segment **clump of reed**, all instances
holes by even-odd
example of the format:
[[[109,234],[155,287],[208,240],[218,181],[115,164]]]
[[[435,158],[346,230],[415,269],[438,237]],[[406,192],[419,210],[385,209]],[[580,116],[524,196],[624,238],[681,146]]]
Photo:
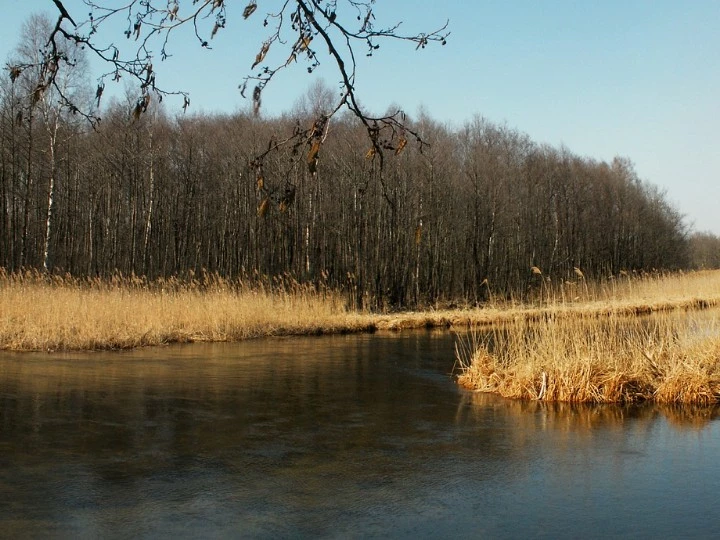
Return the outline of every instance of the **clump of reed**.
[[[369,321],[361,314],[347,311],[343,297],[319,284],[301,284],[288,275],[272,278],[253,276],[229,280],[214,274],[189,275],[182,278],[165,278],[151,281],[141,277],[116,275],[107,279],[44,275],[36,272],[0,273],[0,350],[70,350],[121,349],[178,342],[209,341],[231,341],[262,336],[352,331],[365,330]]]
[[[467,337],[458,341],[457,356],[460,369],[459,384],[472,389],[500,394],[505,397],[545,401],[604,403],[626,403],[650,401],[667,404],[684,404],[707,405],[720,401],[720,327],[717,309],[703,312],[662,314],[646,318],[612,314],[602,319],[582,317],[557,317],[550,314],[543,319],[530,321],[522,318],[484,333],[478,330],[471,331]]]

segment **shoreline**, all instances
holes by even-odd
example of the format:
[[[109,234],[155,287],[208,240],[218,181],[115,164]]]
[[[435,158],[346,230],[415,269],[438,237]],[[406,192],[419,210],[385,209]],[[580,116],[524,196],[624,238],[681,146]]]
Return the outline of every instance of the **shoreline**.
[[[497,394],[506,398],[545,402],[626,403],[650,402],[705,406],[720,403],[720,270],[700,272],[628,279],[622,283],[565,282],[553,289],[546,287],[529,302],[495,302],[484,307],[375,314],[348,310],[342,293],[294,282],[268,287],[229,282],[216,277],[203,283],[173,280],[150,284],[134,277],[109,280],[78,280],[71,277],[50,277],[37,274],[0,275],[0,350],[19,352],[92,352],[200,342],[235,342],[266,337],[388,332],[418,329],[445,329],[456,333],[456,383],[471,390]],[[697,328],[705,328],[699,338]]]
[[[657,278],[628,280],[625,284],[581,284],[585,295],[568,300],[563,288],[548,294],[531,304],[515,302],[492,303],[483,307],[383,313],[354,312],[346,309],[342,294],[296,283],[288,287],[272,289],[236,285],[219,279],[200,287],[195,283],[173,282],[162,288],[132,279],[81,281],[66,277],[47,279],[40,275],[0,275],[0,351],[70,351],[121,350],[174,343],[211,342],[231,342],[263,337],[367,333],[427,328],[445,328],[458,331],[524,322],[530,324],[551,320],[606,319],[614,317],[634,317],[664,312],[704,310],[720,306],[720,271],[705,271]]]

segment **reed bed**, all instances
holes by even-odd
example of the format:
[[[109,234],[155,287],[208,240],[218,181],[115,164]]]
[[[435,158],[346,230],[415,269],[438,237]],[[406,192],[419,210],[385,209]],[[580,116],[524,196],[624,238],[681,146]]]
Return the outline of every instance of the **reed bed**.
[[[700,310],[720,306],[720,270],[664,274],[643,274],[625,273],[595,281],[587,280],[581,271],[571,280],[549,280],[539,274],[534,285],[536,290],[529,300],[520,301],[513,298],[505,299],[491,296],[492,300],[477,308],[453,309],[449,310],[431,309],[426,311],[398,313],[388,316],[378,316],[373,319],[378,329],[398,330],[427,327],[490,327],[520,320],[541,321],[551,316],[555,318],[588,318],[595,319],[621,315],[635,316],[662,312]]]
[[[651,401],[663,404],[708,405],[720,402],[720,310],[688,313],[667,313],[646,317],[630,317],[615,313],[600,320],[583,317],[548,317],[542,320],[520,319],[484,333],[476,329],[458,341],[457,354],[461,373],[458,380],[461,385],[479,391],[496,393],[504,397],[553,402],[630,403]]]
[[[251,284],[240,280],[230,281],[211,275],[149,282],[142,278],[117,276],[108,280],[83,280],[70,277],[48,277],[35,273],[0,275],[0,349],[33,351],[121,349],[181,342],[210,341],[232,341],[263,336],[361,331],[367,329],[368,321],[362,314],[348,312],[339,294],[311,285],[302,285],[290,279],[256,280]]]
[[[706,308],[720,305],[720,270],[667,275],[622,275],[594,282],[576,274],[572,281],[547,281],[543,275],[533,301],[495,300],[481,306],[458,309],[428,309],[424,311],[383,314],[352,310],[342,292],[328,289],[323,283],[303,284],[288,275],[271,278],[255,274],[230,280],[209,273],[149,281],[143,277],[117,275],[107,279],[47,275],[32,271],[9,274],[0,269],[0,349],[44,351],[65,350],[122,349],[180,342],[207,341],[231,341],[266,336],[293,335],[433,328],[493,327],[502,324],[542,322],[547,319],[600,319],[614,316]]]

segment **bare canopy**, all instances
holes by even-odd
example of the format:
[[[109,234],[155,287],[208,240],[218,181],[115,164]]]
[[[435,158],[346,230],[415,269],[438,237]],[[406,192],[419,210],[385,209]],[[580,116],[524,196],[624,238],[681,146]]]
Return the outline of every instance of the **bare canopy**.
[[[140,89],[133,113],[137,117],[146,112],[153,99],[161,100],[170,94],[182,97],[184,110],[190,103],[190,95],[182,89],[166,89],[159,80],[153,65],[153,58],[166,59],[171,53],[172,40],[180,27],[190,26],[199,47],[208,48],[216,34],[225,30],[231,20],[237,25],[238,20],[229,18],[231,10],[241,10],[242,18],[262,25],[268,31],[255,51],[248,51],[248,73],[238,82],[242,95],[251,99],[256,113],[260,110],[263,91],[280,71],[302,63],[310,74],[324,61],[336,67],[342,92],[334,108],[318,118],[313,126],[294,134],[284,142],[304,138],[311,148],[307,161],[311,166],[328,119],[345,107],[363,123],[372,144],[368,157],[382,156],[381,150],[401,151],[407,141],[402,112],[398,110],[377,118],[364,111],[359,103],[355,85],[358,51],[372,57],[384,40],[408,41],[417,51],[432,43],[445,44],[449,34],[447,22],[428,32],[403,33],[400,21],[382,26],[376,19],[375,0],[289,0],[265,2],[261,9],[256,0],[251,0],[243,7],[221,0],[131,0],[119,7],[111,7],[105,2],[82,0],[90,10],[86,20],[68,12],[61,0],[52,0],[60,14],[47,40],[41,61],[42,75],[34,92],[39,95],[52,85],[71,109],[94,123],[100,120],[96,114],[77,105],[56,86],[57,72],[70,67],[71,61],[63,52],[62,39],[82,45],[106,63],[109,69],[98,77],[95,95],[98,106],[107,83],[126,75],[138,82]],[[136,43],[127,57],[114,42],[115,37],[103,34],[109,20],[127,20],[123,38]],[[29,65],[7,65],[13,80]],[[267,55],[271,48],[285,50],[272,57],[282,59],[271,64]]]

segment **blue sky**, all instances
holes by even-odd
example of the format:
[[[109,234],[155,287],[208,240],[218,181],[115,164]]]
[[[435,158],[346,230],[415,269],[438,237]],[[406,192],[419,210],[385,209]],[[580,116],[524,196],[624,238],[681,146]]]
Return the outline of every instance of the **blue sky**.
[[[359,48],[358,90],[362,103],[374,112],[384,112],[390,104],[399,104],[411,115],[422,106],[433,118],[457,127],[477,114],[527,133],[535,142],[564,145],[576,154],[609,161],[617,155],[631,158],[640,177],[661,187],[695,229],[720,233],[720,0],[627,0],[581,1],[559,0],[492,0],[464,1],[380,0],[376,1],[377,25],[403,21],[401,28],[408,33],[433,29],[449,20],[449,44],[416,51],[410,43],[385,43],[371,60]],[[168,87],[190,91],[194,111],[232,111],[249,106],[239,95],[237,86],[251,65],[263,39],[262,15],[280,2],[261,0],[256,14],[245,22],[239,15],[247,2],[229,2],[229,25],[212,41],[213,51],[202,50],[188,34],[178,34],[170,47],[175,56],[166,63],[155,62],[160,80]],[[270,114],[288,110],[318,76],[334,87],[338,79],[328,63],[315,75],[309,76],[302,65],[284,73],[263,95],[263,109]],[[56,14],[52,0],[0,0],[5,25],[0,40],[0,55],[4,61],[19,39],[21,23],[35,10]],[[124,20],[100,33],[100,38],[123,43]],[[65,0],[66,7],[76,19],[83,19],[88,10],[79,0]]]

